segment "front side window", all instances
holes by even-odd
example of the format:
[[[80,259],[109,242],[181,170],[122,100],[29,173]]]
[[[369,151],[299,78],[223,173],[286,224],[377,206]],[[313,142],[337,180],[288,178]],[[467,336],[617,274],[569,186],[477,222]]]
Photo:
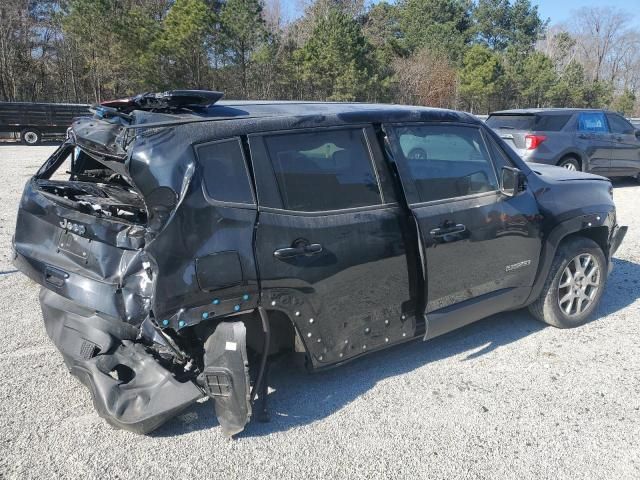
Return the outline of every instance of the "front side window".
[[[600,112],[584,112],[579,114],[578,123],[578,131],[582,132],[595,133],[608,133],[608,127],[604,113]]]
[[[289,210],[310,212],[337,210],[381,204],[380,191],[362,128],[361,129],[331,130],[300,133],[283,134],[265,137],[266,146],[271,160],[282,199],[284,208]]]
[[[405,160],[408,173],[414,183],[421,202],[453,198],[497,190],[497,180],[495,172],[479,129],[475,127],[435,125],[431,126],[407,126],[397,127],[395,131]]]
[[[610,128],[612,133],[617,134],[634,134],[635,128],[627,120],[620,116],[616,114],[607,114],[607,120],[608,118]]]
[[[225,202],[248,204],[254,204],[248,173],[245,162],[241,144],[239,139],[231,139],[202,145],[196,147],[198,159],[203,171],[204,186],[207,194],[213,200]]]

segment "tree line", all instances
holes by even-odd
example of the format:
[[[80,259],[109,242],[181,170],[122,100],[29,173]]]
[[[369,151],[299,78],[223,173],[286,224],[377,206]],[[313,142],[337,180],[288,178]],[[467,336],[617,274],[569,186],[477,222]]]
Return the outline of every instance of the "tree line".
[[[227,99],[293,99],[405,103],[463,109],[482,114],[500,108],[535,107],[608,107],[628,115],[637,113],[636,95],[640,90],[640,32],[630,27],[626,12],[608,8],[584,8],[576,12],[571,24],[550,26],[530,0],[412,0],[382,1],[365,6],[364,0],[307,0],[296,19],[284,20],[280,0],[2,0],[0,7],[0,101],[98,102],[135,93],[180,88],[216,89],[224,92]]]

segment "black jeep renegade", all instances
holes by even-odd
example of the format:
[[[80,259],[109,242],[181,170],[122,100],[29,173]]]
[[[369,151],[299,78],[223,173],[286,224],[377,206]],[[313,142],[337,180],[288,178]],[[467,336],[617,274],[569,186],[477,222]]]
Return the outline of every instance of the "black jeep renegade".
[[[26,184],[18,216],[14,243],[16,267],[42,286],[40,298],[46,330],[61,352],[70,371],[90,388],[96,409],[110,424],[141,433],[149,432],[196,400],[209,395],[225,435],[242,432],[259,397],[258,416],[265,418],[269,359],[282,352],[302,352],[310,370],[324,369],[415,338],[429,339],[497,312],[528,307],[536,318],[560,328],[585,324],[603,294],[611,260],[627,229],[617,225],[610,181],[602,177],[545,165],[527,165],[490,129],[470,115],[454,111],[390,105],[296,102],[218,102],[221,93],[202,91],[175,91],[144,95],[94,106],[94,116],[75,120],[64,143]]]

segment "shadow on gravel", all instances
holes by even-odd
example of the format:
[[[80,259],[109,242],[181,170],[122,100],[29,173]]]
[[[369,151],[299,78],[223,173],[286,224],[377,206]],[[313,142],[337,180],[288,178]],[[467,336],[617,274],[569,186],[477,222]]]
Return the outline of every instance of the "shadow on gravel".
[[[467,361],[487,354],[500,347],[517,341],[546,327],[523,310],[495,315],[425,343],[419,340],[378,352],[327,372],[311,374],[296,366],[291,357],[285,357],[274,363],[269,384],[275,390],[269,396],[272,422],[264,424],[253,420],[239,438],[257,437],[309,424],[331,415],[365,393],[378,383],[388,378],[407,373],[436,361],[468,352],[460,361]],[[624,260],[614,259],[614,267],[604,296],[593,321],[623,309],[640,297],[640,265]],[[189,432],[216,427],[218,423],[214,415],[212,401],[195,405],[150,435],[162,437],[181,435]]]
[[[630,177],[615,177],[611,179],[612,184],[614,188],[622,187],[626,187],[639,186],[639,182],[635,179]]]
[[[597,321],[602,317],[616,312],[624,308],[633,303],[636,299],[640,298],[640,265],[626,260],[613,258],[613,271],[609,276],[605,292],[592,321]]]
[[[272,365],[269,385],[275,390],[269,396],[271,422],[265,424],[253,420],[239,437],[256,437],[305,425],[329,416],[369,390],[379,382],[387,378],[407,373],[436,361],[480,348],[462,359],[464,361],[486,354],[502,346],[518,340],[545,327],[523,311],[517,311],[498,314],[427,342],[417,340],[376,353],[329,371],[311,374],[296,366],[291,357],[284,357]],[[180,435],[191,431],[211,428],[218,425],[213,410],[213,403],[206,402],[195,405],[151,434],[160,437]]]

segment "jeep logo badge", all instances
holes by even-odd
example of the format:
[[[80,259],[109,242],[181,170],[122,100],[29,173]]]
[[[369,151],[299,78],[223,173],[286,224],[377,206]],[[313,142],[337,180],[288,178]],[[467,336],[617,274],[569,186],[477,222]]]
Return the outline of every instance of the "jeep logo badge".
[[[86,231],[86,230],[85,226],[71,222],[66,219],[61,219],[63,220],[59,222],[60,227],[67,230],[71,231],[77,234],[83,235]]]

